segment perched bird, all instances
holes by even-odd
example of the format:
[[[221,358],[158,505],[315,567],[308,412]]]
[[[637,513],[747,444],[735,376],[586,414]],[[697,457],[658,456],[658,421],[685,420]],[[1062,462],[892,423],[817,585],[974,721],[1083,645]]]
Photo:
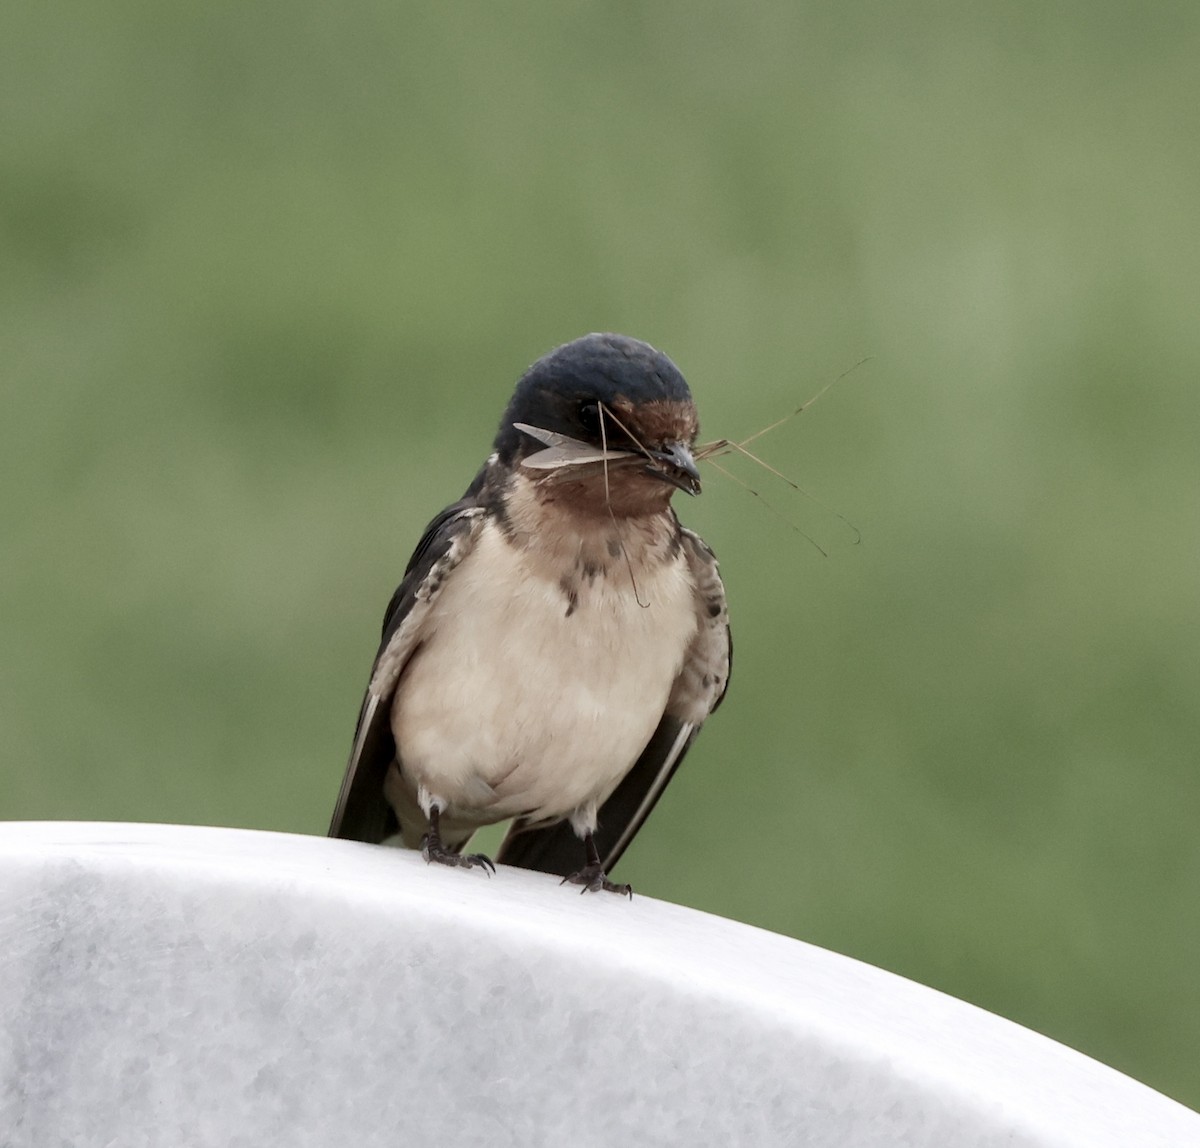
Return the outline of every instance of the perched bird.
[[[714,554],[697,535],[681,526],[670,504],[676,490],[697,495],[701,483],[692,450],[699,424],[690,389],[671,359],[644,342],[614,334],[593,334],[558,347],[533,364],[519,381],[501,422],[491,454],[462,497],[430,522],[390,603],[329,835],[371,842],[398,838],[433,863],[492,869],[488,857],[462,852],[477,827],[514,818],[496,860],[554,874],[588,889],[630,893],[607,875],[648,815],[707,717],[724,696],[730,670],[731,645],[725,595]]]

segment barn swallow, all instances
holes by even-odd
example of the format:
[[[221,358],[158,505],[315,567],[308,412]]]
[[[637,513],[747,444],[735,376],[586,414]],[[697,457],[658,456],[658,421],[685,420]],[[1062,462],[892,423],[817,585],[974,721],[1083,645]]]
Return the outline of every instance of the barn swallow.
[[[607,876],[656,803],[705,720],[724,697],[730,671],[731,643],[725,593],[714,554],[698,536],[681,525],[670,503],[676,491],[699,494],[700,478],[693,452],[699,422],[689,387],[673,361],[650,345],[619,334],[592,334],[559,347],[535,362],[518,381],[487,460],[462,497],[431,520],[389,605],[329,835],[420,848],[428,862],[493,870],[490,858],[463,850],[479,826],[513,819],[496,861],[555,874],[588,890],[631,891]]]

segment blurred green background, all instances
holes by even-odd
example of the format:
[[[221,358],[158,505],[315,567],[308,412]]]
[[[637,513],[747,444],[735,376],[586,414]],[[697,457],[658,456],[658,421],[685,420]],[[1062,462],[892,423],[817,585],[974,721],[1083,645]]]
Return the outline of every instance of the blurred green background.
[[[1200,7],[1189,3],[724,4],[640,3],[179,5],[51,2],[0,7],[0,451],[5,475],[0,496],[0,817],[154,820],[324,832],[386,604],[423,524],[470,480],[518,373],[547,348],[591,330],[624,330],[667,349],[693,384],[708,437],[748,435],[792,409],[866,354],[873,358],[755,448],[823,502],[822,506],[748,465],[734,466],[776,513],[717,473],[683,513],[721,555],[738,643],[733,689],[619,873],[641,891],[788,933],[910,976],[1041,1030],[1200,1106],[1200,547],[1200,392]]]

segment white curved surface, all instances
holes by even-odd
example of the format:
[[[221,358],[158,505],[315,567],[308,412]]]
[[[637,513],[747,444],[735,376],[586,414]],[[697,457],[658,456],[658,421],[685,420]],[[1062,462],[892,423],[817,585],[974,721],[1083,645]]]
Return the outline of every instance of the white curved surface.
[[[924,987],[803,943],[644,897],[581,896],[543,875],[503,868],[495,877],[426,865],[413,853],[332,840],[226,829],[83,823],[17,823],[0,826],[0,1139],[14,1146],[224,1146],[572,1145],[1030,1146],[1139,1148],[1200,1146],[1200,1116],[1125,1076],[1032,1032]]]

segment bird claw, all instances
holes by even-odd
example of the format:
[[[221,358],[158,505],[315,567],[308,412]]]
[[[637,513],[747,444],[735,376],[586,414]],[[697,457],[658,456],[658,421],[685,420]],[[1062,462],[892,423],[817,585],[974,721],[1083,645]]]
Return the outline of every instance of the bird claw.
[[[436,863],[453,867],[480,868],[489,876],[495,872],[495,866],[491,859],[482,853],[460,854],[448,849],[437,840],[432,840],[429,834],[422,839],[421,850],[422,856],[427,863]]]
[[[489,857],[481,853],[473,853],[475,854],[460,855],[459,865],[469,868],[477,867],[483,869],[489,876],[497,871],[495,865]]]
[[[581,894],[603,890],[627,896],[632,900],[632,887],[627,884],[618,884],[611,882],[599,864],[590,864],[575,873],[565,877],[560,881],[560,885],[567,883],[582,885]]]

